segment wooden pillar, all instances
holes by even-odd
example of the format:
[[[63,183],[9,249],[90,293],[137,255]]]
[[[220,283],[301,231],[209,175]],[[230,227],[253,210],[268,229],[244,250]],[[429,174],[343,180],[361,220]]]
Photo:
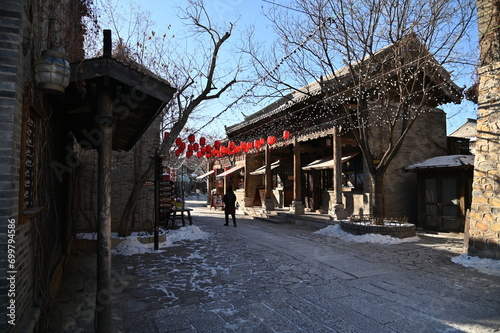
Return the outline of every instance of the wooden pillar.
[[[98,114],[97,121],[102,140],[98,147],[98,238],[97,261],[97,282],[96,305],[96,332],[111,332],[111,307],[112,297],[110,289],[111,277],[111,170],[112,148],[112,137],[114,124],[113,115],[113,103],[107,76],[98,88]]]
[[[266,190],[265,199],[263,205],[263,207],[267,210],[273,210],[274,208],[274,204],[272,198],[273,193],[272,192],[273,188],[272,183],[271,156],[271,152],[270,148],[268,144],[266,144],[265,147],[265,192]]]
[[[154,224],[154,249],[159,251],[159,231],[160,209],[160,182],[162,181],[163,173],[162,158],[159,153],[160,153],[160,149],[158,148],[155,153],[154,158],[153,156],[155,166],[154,177],[154,219],[155,217]]]
[[[248,154],[245,154],[244,157],[244,207],[252,207],[253,203],[253,193],[250,193],[250,179],[249,174],[250,176],[250,170]]]
[[[342,161],[341,140],[340,127],[335,126],[333,130],[332,136],[333,162],[333,192],[330,196],[331,205],[330,214],[334,219],[339,220],[347,218],[347,214],[344,208],[343,202],[342,189]]]
[[[294,197],[291,205],[290,209],[293,214],[297,214],[299,215],[304,214],[304,206],[301,200],[301,156],[300,158],[301,151],[301,147],[299,143],[295,137],[293,145],[293,152],[294,156],[293,161],[293,171],[294,175],[293,192]]]

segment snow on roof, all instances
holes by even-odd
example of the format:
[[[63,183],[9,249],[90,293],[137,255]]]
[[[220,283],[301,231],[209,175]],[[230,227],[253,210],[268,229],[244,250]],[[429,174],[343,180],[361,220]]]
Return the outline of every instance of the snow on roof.
[[[437,168],[449,168],[470,166],[474,165],[474,155],[447,155],[445,156],[440,156],[431,158],[415,164],[413,164],[404,168],[406,170],[424,169]]]

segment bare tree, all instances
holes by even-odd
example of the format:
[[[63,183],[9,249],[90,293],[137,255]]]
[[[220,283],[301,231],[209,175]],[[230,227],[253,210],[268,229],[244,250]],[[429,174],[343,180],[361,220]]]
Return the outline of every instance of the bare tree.
[[[230,23],[223,29],[215,25],[211,20],[203,0],[189,0],[189,7],[180,10],[180,17],[186,24],[186,29],[188,33],[185,38],[179,38],[170,34],[168,30],[162,34],[150,29],[154,26],[144,13],[136,16],[137,21],[131,24],[128,33],[136,38],[119,38],[119,47],[125,58],[129,58],[142,65],[172,84],[177,90],[173,100],[163,109],[163,127],[169,129],[170,134],[161,144],[159,153],[168,155],[175,140],[184,129],[188,121],[201,106],[208,101],[218,99],[237,83],[241,65],[233,52],[231,59],[221,59],[221,49],[227,45],[233,31],[234,24]],[[151,161],[144,172],[137,178],[123,211],[119,229],[119,235],[124,236],[129,234],[132,222],[134,210],[140,197],[141,190],[145,180],[152,179],[155,164]]]
[[[319,83],[324,102],[317,106],[327,110],[342,126],[342,130],[351,132],[360,148],[370,175],[370,186],[373,197],[371,204],[371,213],[376,216],[384,216],[383,180],[385,172],[399,151],[407,134],[420,114],[425,111],[425,106],[437,106],[447,100],[437,91],[436,85],[441,86],[442,90],[459,91],[458,87],[445,87],[448,72],[442,70],[442,65],[463,64],[470,58],[470,65],[475,65],[474,50],[470,55],[461,48],[460,42],[466,37],[474,23],[475,13],[474,0],[366,0],[296,0],[287,8],[276,6],[267,15],[273,23],[279,36],[277,48],[265,57],[255,53],[255,48],[250,48],[258,72],[267,78],[263,83],[274,92],[291,91],[311,95],[315,86],[307,83],[315,81]],[[374,126],[382,126],[385,134],[383,146],[376,144],[368,129]],[[278,61],[282,64],[278,70],[270,70]],[[454,102],[461,100],[461,95],[455,97]]]

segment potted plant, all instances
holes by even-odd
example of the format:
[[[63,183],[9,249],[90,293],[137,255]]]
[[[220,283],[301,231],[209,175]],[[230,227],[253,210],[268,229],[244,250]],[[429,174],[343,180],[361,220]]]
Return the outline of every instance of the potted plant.
[[[181,198],[175,198],[174,203],[174,204],[176,208],[180,208],[184,207],[184,201],[183,203]]]

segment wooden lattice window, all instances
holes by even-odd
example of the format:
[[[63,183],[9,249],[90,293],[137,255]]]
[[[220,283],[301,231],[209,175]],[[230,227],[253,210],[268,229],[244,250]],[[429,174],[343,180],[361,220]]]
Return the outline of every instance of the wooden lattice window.
[[[24,177],[24,207],[27,208],[33,207],[34,203],[34,192],[35,160],[35,142],[36,124],[32,117],[29,117],[26,122],[25,149]]]
[[[20,177],[20,210],[23,216],[29,216],[34,214],[39,210],[36,206],[36,186],[37,164],[37,151],[39,127],[39,119],[34,110],[27,108],[24,118],[22,132],[21,160]]]

